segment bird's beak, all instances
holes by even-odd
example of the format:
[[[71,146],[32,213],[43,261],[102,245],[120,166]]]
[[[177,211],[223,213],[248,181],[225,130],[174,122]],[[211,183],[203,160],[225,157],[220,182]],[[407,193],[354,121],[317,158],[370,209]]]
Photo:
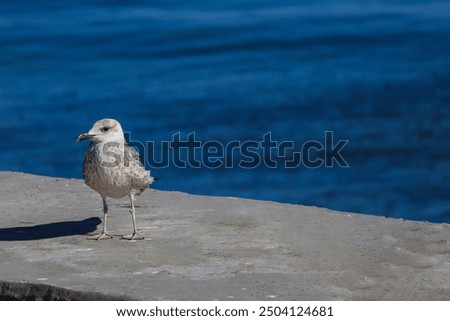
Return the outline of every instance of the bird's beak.
[[[89,139],[95,136],[96,135],[93,135],[88,133],[84,133],[80,135],[77,138],[77,142],[82,140]]]

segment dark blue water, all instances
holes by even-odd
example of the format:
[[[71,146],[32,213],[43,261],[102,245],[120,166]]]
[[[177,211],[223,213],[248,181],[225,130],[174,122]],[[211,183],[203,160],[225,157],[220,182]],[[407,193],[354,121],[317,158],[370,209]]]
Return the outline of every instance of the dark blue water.
[[[200,194],[246,197],[328,207],[334,209],[437,222],[450,222],[450,2],[441,1],[286,1],[251,0],[201,1],[41,1],[0,1],[0,170],[13,170],[45,175],[81,178],[81,165],[86,144],[75,142],[75,137],[90,128],[95,120],[106,117],[117,118],[136,141],[169,141],[177,131],[183,137],[194,131],[198,141],[216,140],[225,144],[232,140],[260,140],[269,131],[275,141],[293,141],[300,146],[308,140],[324,141],[324,131],[333,131],[335,140],[350,140],[341,152],[350,167],[308,169],[302,166],[292,169],[259,167],[255,169],[227,168],[180,169],[173,166],[151,170],[160,179],[153,187],[163,190],[176,190]]]

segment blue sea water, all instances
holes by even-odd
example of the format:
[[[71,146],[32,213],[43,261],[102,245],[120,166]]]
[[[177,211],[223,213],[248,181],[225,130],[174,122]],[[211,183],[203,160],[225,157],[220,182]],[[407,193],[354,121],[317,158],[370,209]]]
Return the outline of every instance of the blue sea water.
[[[259,166],[255,169],[229,168],[178,168],[173,165],[151,170],[160,180],[152,187],[163,190],[176,190],[199,194],[243,197],[326,207],[333,209],[417,220],[450,223],[450,3],[446,1],[367,1],[361,0],[321,1],[256,0],[194,1],[70,1],[25,1],[0,1],[0,169],[54,176],[81,178],[81,165],[86,144],[74,142],[77,135],[88,130],[94,121],[107,117],[117,118],[134,141],[168,141],[177,133],[184,137],[193,132],[199,141],[215,140],[223,144],[233,141],[261,140],[267,132],[277,142],[292,141],[299,147],[309,140],[324,142],[325,131],[333,131],[334,140],[349,140],[341,152],[349,167],[292,168]]]

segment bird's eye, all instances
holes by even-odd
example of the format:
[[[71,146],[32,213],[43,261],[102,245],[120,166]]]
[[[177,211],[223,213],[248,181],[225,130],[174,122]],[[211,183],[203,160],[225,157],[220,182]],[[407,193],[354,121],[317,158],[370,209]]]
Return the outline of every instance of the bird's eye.
[[[102,132],[107,132],[109,129],[109,127],[105,127],[107,126],[103,127],[102,130],[101,128]]]

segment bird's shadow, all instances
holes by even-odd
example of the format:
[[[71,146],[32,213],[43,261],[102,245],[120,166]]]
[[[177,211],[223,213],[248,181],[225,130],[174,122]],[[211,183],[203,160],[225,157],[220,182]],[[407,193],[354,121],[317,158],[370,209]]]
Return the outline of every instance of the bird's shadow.
[[[91,217],[86,219],[78,221],[71,221],[57,222],[24,227],[20,227],[0,228],[0,241],[25,241],[46,239],[60,237],[75,235],[83,235],[95,231],[101,222],[100,218],[96,217]]]

